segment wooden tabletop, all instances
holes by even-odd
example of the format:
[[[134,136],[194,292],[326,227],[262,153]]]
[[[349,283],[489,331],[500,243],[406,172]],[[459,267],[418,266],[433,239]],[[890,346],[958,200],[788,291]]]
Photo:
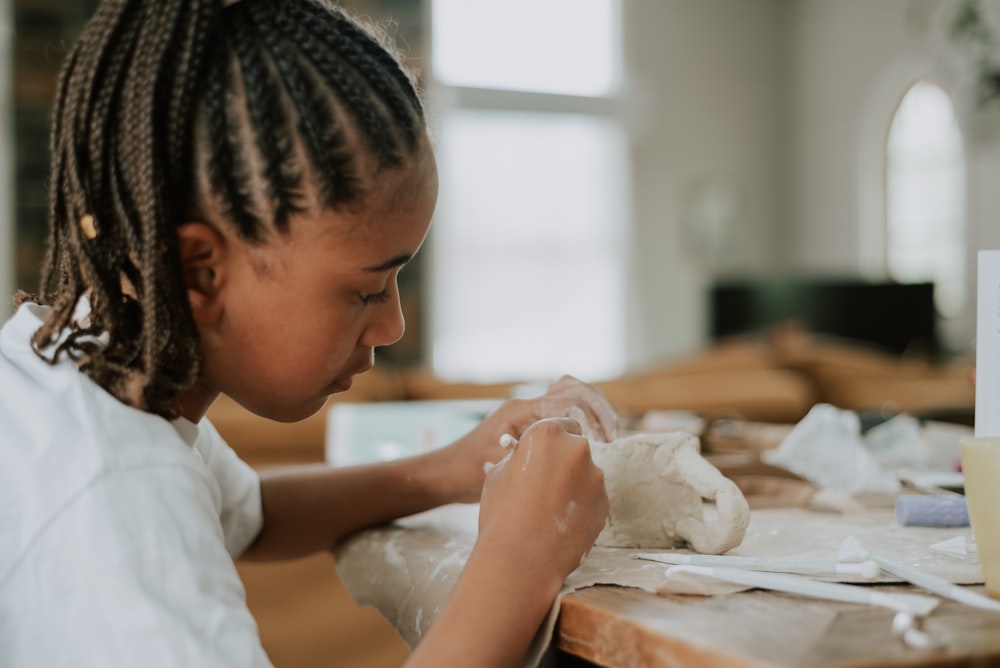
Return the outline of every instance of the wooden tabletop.
[[[569,593],[563,600],[553,642],[558,649],[605,667],[623,668],[671,667],[752,668],[771,667],[852,668],[976,666],[1000,666],[1000,613],[983,611],[945,600],[923,624],[922,629],[942,647],[927,649],[910,648],[892,633],[893,611],[864,605],[831,602],[764,591],[749,591],[713,597],[652,594],[633,587],[597,586]],[[917,592],[913,588],[901,585],[881,585],[879,590]],[[983,586],[969,588],[983,593]]]
[[[1000,666],[1000,612],[989,612],[943,599],[921,625],[938,648],[908,647],[893,631],[894,612],[886,608],[755,590],[704,596],[673,594],[662,563],[635,558],[634,550],[594,547],[579,569],[569,576],[549,638],[558,649],[601,666],[616,668],[690,667],[729,668],[865,668],[903,666]],[[475,542],[478,512],[475,506],[449,506],[361,533],[342,545],[337,554],[338,570],[355,602],[379,609],[411,646],[420,640],[445,600]],[[844,516],[793,509],[754,509],[744,543],[732,553],[747,556],[787,556],[789,548],[806,560],[833,554],[848,533],[900,560],[957,583],[982,583],[981,572],[975,559],[940,556],[927,548],[945,538],[970,536],[969,529],[898,527],[889,509],[873,509],[857,515]],[[886,592],[926,593],[885,575],[863,586]],[[973,591],[984,592],[982,584],[964,584]]]

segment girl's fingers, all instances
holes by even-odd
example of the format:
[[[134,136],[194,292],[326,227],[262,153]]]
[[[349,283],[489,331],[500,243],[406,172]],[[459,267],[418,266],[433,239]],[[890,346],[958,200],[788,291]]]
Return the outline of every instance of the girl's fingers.
[[[599,432],[605,441],[614,440],[617,436],[618,418],[616,412],[597,387],[583,382],[567,374],[551,385],[550,394],[557,395],[563,394],[573,397],[587,408],[588,422],[594,432]]]
[[[552,416],[565,416],[573,418],[580,422],[588,439],[606,441],[614,440],[617,436],[617,425],[618,419],[616,413],[597,388],[585,384],[569,377],[562,377],[547,394],[539,398],[536,415],[539,419]]]

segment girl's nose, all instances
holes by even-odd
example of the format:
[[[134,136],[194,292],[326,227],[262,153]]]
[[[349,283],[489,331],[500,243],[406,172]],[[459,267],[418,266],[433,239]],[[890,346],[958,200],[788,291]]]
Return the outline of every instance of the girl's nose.
[[[405,330],[405,322],[401,307],[398,290],[395,290],[392,298],[374,307],[372,318],[365,331],[362,340],[363,344],[372,347],[377,347],[390,345],[401,339]]]

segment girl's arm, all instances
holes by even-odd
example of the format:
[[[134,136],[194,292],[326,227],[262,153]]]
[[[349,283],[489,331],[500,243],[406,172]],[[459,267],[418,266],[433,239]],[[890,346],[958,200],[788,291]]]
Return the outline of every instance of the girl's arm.
[[[364,466],[336,467],[320,464],[280,468],[261,473],[261,488],[264,522],[261,532],[240,558],[251,561],[268,561],[295,558],[334,548],[344,538],[360,530],[439,506],[457,499],[456,485],[459,475],[452,475],[451,470],[459,466],[458,458],[453,456],[449,448],[410,458]]]
[[[508,400],[467,435],[449,446],[420,456],[372,465],[336,468],[321,464],[278,469],[260,474],[265,525],[259,536],[241,558],[260,561],[298,557],[335,547],[343,538],[363,529],[452,502],[475,502],[479,500],[485,477],[484,464],[498,462],[507,452],[498,443],[505,432],[519,439],[523,432],[540,419],[563,416],[574,418],[589,437],[610,440],[616,436],[616,415],[602,395],[594,387],[565,376],[539,398]]]
[[[602,472],[592,462],[588,440],[574,433],[580,430],[576,421],[558,418],[540,421],[528,428],[510,455],[490,470],[482,490],[478,540],[448,600],[430,630],[408,659],[409,668],[473,665],[482,668],[507,668],[521,663],[534,636],[569,573],[576,568],[604,525],[608,507]],[[356,522],[346,517],[360,516],[363,523],[429,504],[433,496],[417,490],[421,485],[407,479],[408,473],[419,469],[416,459],[362,469],[335,471],[305,476],[309,483],[302,494],[321,493],[332,483],[349,488],[358,498],[331,516],[331,521],[342,523],[336,533]],[[400,494],[390,494],[391,485],[403,483],[407,490]]]
[[[571,434],[571,420],[545,420],[528,429],[512,454],[488,474],[481,504],[478,541],[446,605],[407,663],[410,668],[461,665],[473,665],[486,668],[520,665],[535,634],[567,576],[576,567],[593,544],[606,519],[608,503],[601,471],[593,464],[587,440]]]

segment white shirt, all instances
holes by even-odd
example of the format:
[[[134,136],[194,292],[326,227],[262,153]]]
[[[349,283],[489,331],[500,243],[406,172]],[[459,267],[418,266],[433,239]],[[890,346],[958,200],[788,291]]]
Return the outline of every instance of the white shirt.
[[[64,359],[52,367],[33,353],[28,340],[47,314],[47,308],[26,303],[0,331],[0,667],[19,668],[74,666],[126,667],[270,666],[232,559],[250,544],[263,525],[258,475],[237,457],[209,422],[169,421],[122,404]]]

